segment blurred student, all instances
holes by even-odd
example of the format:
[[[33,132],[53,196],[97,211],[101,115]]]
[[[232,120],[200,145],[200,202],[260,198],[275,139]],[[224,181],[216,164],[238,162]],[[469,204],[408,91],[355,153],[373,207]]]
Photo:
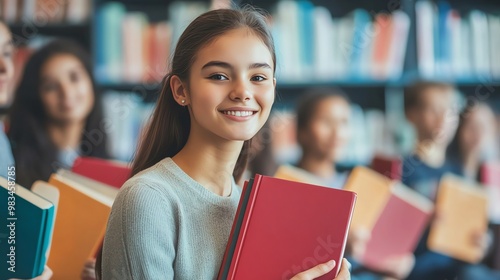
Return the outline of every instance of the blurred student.
[[[14,69],[13,58],[14,48],[11,34],[8,28],[4,23],[0,21],[0,98],[0,107],[4,107],[7,106],[9,95],[10,85],[12,84],[14,75]],[[0,119],[0,176],[7,178],[7,175],[10,167],[14,166],[14,160],[13,158],[10,144],[4,132],[4,126],[2,121]]]
[[[308,172],[326,185],[338,189],[342,188],[347,178],[347,172],[337,172],[335,165],[345,148],[350,136],[350,125],[351,111],[349,102],[346,96],[338,90],[319,89],[308,93],[299,103],[297,110],[297,141],[302,151],[301,157],[297,164],[298,167]]]
[[[302,155],[296,166],[314,177],[316,182],[320,182],[327,186],[340,189],[344,186],[348,173],[337,171],[335,166],[339,159],[339,156],[343,154],[349,141],[351,133],[350,123],[351,115],[351,105],[346,95],[338,89],[317,89],[309,92],[299,101],[297,109],[297,141],[302,150]],[[412,254],[389,258],[381,271],[375,272],[368,270],[354,260],[363,254],[366,243],[370,237],[370,232],[354,232],[350,231],[346,253],[352,265],[352,279],[362,280],[375,279],[390,279],[394,278],[399,279],[405,278],[413,267],[414,258]]]
[[[446,151],[457,129],[459,106],[457,90],[450,84],[435,82],[420,82],[405,89],[405,111],[407,119],[415,127],[417,139],[413,153],[403,159],[403,183],[431,199],[434,200],[441,177],[448,172],[462,175],[462,171],[457,165],[450,162],[446,159]],[[460,277],[459,279],[475,279],[467,278],[468,272],[474,271],[475,275],[481,275],[482,279],[499,279],[500,276],[484,267],[469,265],[445,255],[430,251],[426,246],[428,234],[427,231],[422,238],[415,252],[415,266],[407,279],[424,279],[432,280],[453,279]],[[484,256],[489,246],[487,235],[478,235],[471,241],[482,250]]]
[[[489,105],[483,102],[478,102],[466,107],[460,115],[458,128],[456,134],[447,151],[447,157],[450,161],[458,166],[465,177],[473,181],[477,181],[480,167],[485,161],[495,159],[497,148],[496,150],[494,145],[498,145],[498,140],[494,138],[497,136],[495,114]]]
[[[9,98],[9,92],[12,81],[13,83],[14,69],[13,59],[14,51],[14,46],[12,40],[12,36],[7,26],[0,20],[0,107],[6,106]],[[14,161],[9,142],[4,132],[3,124],[0,120],[0,176],[7,178],[8,168],[14,166]],[[42,274],[32,280],[49,280],[52,276],[52,271],[46,266]]]
[[[17,90],[9,118],[11,123],[11,128],[8,134],[11,141],[16,167],[18,183],[29,188],[35,180],[48,180],[51,173],[62,167],[70,169],[76,156],[91,156],[107,158],[106,143],[106,133],[104,129],[103,116],[99,96],[96,91],[91,73],[90,56],[78,45],[70,41],[56,40],[41,48],[32,55],[26,64],[23,75]]]

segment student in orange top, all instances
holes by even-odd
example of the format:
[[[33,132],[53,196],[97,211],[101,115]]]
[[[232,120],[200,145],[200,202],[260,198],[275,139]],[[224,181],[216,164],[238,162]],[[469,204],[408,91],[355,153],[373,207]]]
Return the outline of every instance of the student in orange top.
[[[241,193],[235,183],[240,177],[246,164],[249,141],[259,130],[267,120],[275,97],[275,74],[276,60],[272,38],[264,17],[256,11],[247,8],[242,10],[219,9],[202,14],[189,25],[179,39],[172,61],[172,72],[164,78],[162,91],[148,128],[143,138],[133,165],[133,177],[125,183],[114,203],[109,220],[103,248],[101,262],[97,264],[97,273],[100,279],[216,279],[221,263]],[[330,271],[337,266],[341,266],[340,274],[334,279],[350,279],[348,264],[346,260],[337,264],[333,261],[318,265],[293,277],[294,280],[314,279]]]

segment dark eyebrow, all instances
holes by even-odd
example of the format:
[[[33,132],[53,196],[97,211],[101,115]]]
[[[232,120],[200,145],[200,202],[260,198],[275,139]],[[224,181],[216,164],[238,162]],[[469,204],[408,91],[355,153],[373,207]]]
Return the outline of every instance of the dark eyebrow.
[[[234,68],[228,63],[220,61],[211,61],[207,63],[201,68],[204,69],[210,67],[217,66],[215,67],[220,67],[230,69]]]
[[[270,65],[266,63],[254,63],[249,66],[249,69],[261,68],[265,68],[272,69]]]
[[[219,67],[230,69],[233,69],[233,67],[228,63],[220,61],[210,61],[203,66],[202,69],[214,66]],[[272,69],[270,65],[266,63],[254,63],[249,66],[249,69],[261,68],[265,68]]]

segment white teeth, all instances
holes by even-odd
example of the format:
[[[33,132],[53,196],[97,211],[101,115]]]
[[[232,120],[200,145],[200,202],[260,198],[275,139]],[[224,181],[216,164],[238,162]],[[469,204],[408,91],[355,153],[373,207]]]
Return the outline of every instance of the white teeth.
[[[223,113],[227,115],[237,116],[239,117],[243,117],[253,115],[253,112],[251,111],[224,111]]]

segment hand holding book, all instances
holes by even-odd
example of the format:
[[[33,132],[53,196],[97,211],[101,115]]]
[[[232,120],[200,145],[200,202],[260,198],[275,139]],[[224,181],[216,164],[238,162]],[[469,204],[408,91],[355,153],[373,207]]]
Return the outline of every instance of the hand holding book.
[[[336,261],[332,260],[325,263],[320,264],[296,275],[289,280],[310,280],[315,279],[326,274],[332,270],[335,266],[335,262]],[[351,264],[344,258],[342,262],[340,270],[337,276],[332,280],[347,280],[351,279],[349,269]]]

